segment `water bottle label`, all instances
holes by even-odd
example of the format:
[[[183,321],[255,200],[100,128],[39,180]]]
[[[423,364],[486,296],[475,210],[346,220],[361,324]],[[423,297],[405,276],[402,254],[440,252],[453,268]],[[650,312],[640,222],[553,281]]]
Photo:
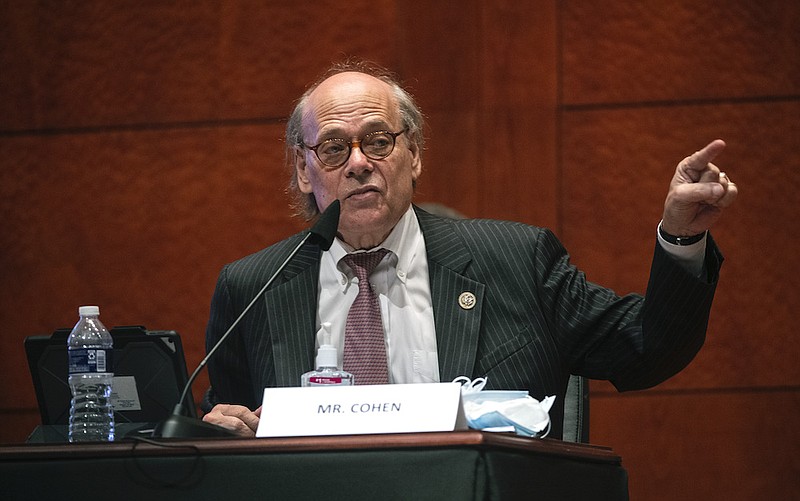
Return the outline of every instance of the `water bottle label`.
[[[113,373],[113,350],[109,350],[92,348],[82,348],[78,349],[69,349],[69,374],[86,373]]]

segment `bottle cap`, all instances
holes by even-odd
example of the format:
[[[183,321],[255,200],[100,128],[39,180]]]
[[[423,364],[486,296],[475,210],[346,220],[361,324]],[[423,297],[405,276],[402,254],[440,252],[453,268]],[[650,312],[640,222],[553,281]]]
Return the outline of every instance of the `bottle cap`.
[[[80,316],[99,316],[99,306],[81,306],[78,310]]]

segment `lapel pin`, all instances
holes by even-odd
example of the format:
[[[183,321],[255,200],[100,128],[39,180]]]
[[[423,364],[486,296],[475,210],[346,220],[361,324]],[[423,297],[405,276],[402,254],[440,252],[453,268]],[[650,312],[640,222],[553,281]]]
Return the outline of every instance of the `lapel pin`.
[[[476,303],[476,299],[475,295],[471,292],[462,292],[458,299],[459,304],[462,309],[467,310],[474,308]]]

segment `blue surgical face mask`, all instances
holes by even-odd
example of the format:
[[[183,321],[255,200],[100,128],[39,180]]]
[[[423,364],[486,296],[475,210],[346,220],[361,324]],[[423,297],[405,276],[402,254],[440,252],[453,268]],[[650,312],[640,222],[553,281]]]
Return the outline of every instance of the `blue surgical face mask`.
[[[547,397],[540,402],[530,396],[524,391],[501,391],[483,390],[486,383],[485,377],[472,381],[462,376],[453,381],[462,383],[462,399],[466,418],[469,426],[474,429],[485,430],[489,428],[500,429],[496,431],[509,431],[513,429],[518,435],[544,437],[549,433],[550,427],[549,411],[555,399],[554,396]]]

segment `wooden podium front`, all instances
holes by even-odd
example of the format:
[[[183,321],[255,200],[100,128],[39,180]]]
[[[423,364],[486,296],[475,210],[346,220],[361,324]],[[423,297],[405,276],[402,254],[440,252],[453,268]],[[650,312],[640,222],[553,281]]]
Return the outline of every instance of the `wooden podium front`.
[[[34,444],[0,447],[0,499],[35,499],[194,500],[207,499],[233,501],[260,499],[367,500],[474,500],[549,499],[565,500],[628,499],[627,476],[620,459],[609,448],[544,439],[532,439],[506,434],[469,431],[464,432],[253,439],[166,440],[158,442],[125,441],[108,444]]]

